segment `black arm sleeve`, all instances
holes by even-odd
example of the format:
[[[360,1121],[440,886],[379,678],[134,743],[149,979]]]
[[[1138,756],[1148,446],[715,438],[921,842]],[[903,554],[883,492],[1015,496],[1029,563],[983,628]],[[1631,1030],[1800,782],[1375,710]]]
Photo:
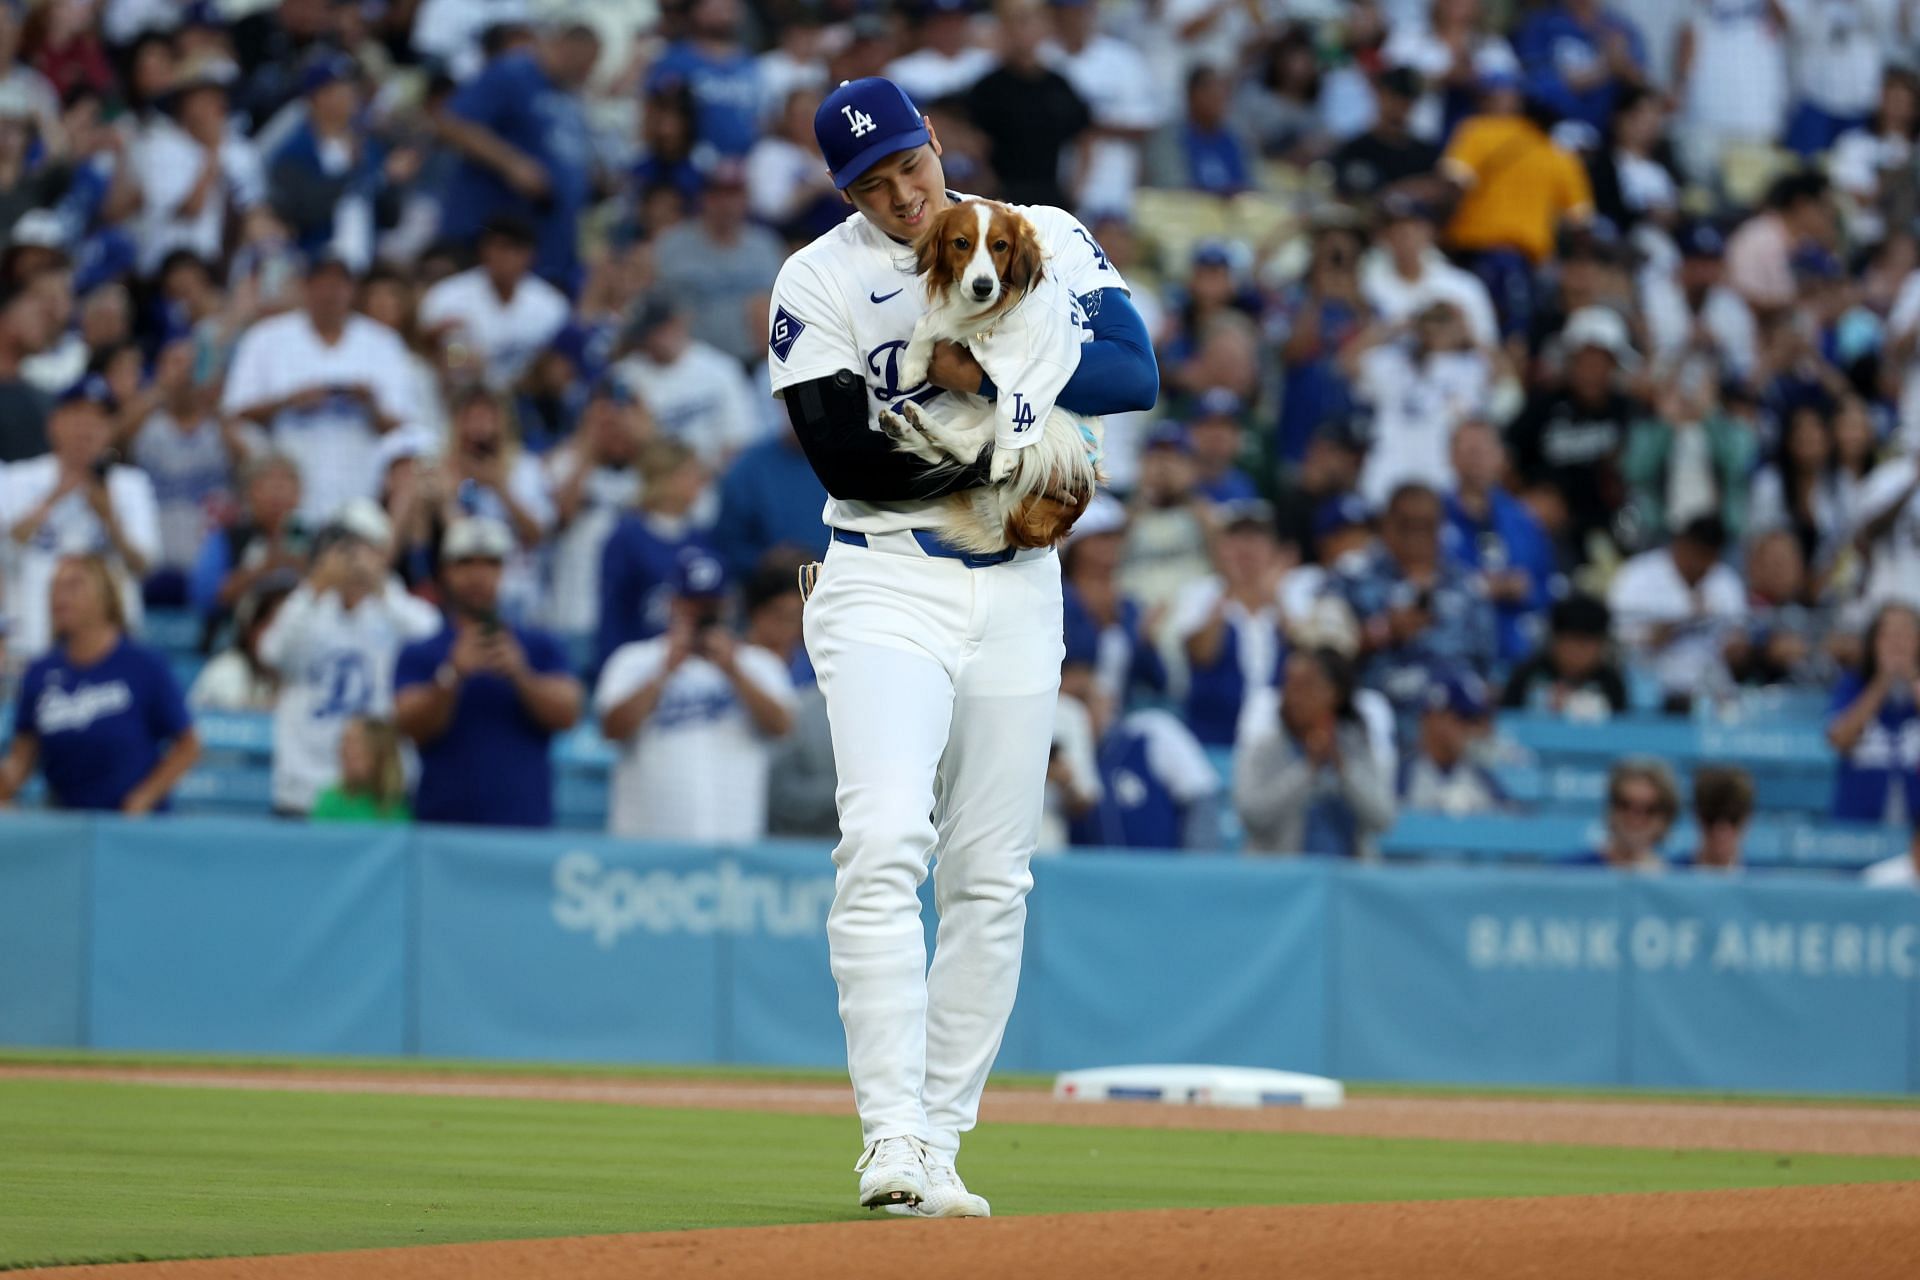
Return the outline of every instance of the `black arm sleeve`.
[[[990,442],[972,463],[953,467],[934,467],[898,449],[886,435],[868,426],[866,382],[852,371],[846,371],[790,386],[784,393],[789,418],[809,462],[828,493],[836,499],[873,502],[923,501],[987,484],[993,448]]]

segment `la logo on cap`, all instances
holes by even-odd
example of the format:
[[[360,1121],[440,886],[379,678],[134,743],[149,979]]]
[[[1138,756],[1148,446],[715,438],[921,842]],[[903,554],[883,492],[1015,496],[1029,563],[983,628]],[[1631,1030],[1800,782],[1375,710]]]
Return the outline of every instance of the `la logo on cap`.
[[[842,112],[847,118],[854,138],[860,137],[871,131],[876,127],[873,118],[865,112],[858,111],[851,104],[841,107]]]

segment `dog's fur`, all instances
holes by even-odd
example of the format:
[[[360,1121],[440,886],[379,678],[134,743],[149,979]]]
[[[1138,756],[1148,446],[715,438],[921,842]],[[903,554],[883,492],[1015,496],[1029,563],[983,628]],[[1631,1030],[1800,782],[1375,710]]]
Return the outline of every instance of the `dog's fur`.
[[[989,334],[1000,317],[1020,303],[1045,276],[1045,254],[1034,227],[1014,209],[994,202],[972,199],[939,212],[914,243],[916,266],[930,304],[901,359],[902,384],[915,387],[926,380],[934,344],[942,339],[967,343]],[[1089,503],[1102,476],[1098,470],[1099,424],[1055,405],[1035,442],[1018,450],[999,450],[993,456],[991,484],[952,496],[946,537],[957,547],[979,553],[1051,545],[1063,539]],[[938,466],[962,467],[974,461],[995,436],[993,409],[940,421],[909,400],[898,413],[883,409],[879,422],[899,448]]]

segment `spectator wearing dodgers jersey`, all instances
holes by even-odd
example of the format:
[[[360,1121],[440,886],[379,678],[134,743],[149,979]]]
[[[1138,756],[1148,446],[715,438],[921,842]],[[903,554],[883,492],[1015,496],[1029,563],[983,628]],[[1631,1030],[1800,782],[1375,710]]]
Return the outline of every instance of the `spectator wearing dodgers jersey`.
[[[531,48],[509,50],[490,62],[454,93],[435,123],[443,142],[462,157],[442,197],[441,237],[456,243],[473,240],[488,220],[503,213],[529,217],[536,231],[535,271],[564,291],[575,291],[580,281],[579,226],[592,198],[594,160],[581,92],[602,53],[597,31],[577,17],[551,17]]]
[[[1096,212],[1128,209],[1141,178],[1146,142],[1164,122],[1166,113],[1147,59],[1134,45],[1098,30],[1099,6],[1091,0],[1051,0],[1054,40],[1041,48],[1042,61],[1063,76],[1086,104],[1092,120],[1075,198],[1089,221]]]
[[[152,481],[143,470],[113,462],[105,382],[91,375],[67,393],[48,421],[49,453],[0,469],[0,522],[6,537],[4,592],[9,648],[15,660],[37,657],[55,638],[48,611],[49,589],[58,562],[70,554],[98,554],[107,558],[120,578],[123,620],[138,625],[140,605],[138,583],[160,552],[160,526]]]
[[[682,442],[696,452],[708,469],[717,470],[758,437],[762,418],[740,362],[692,335],[689,318],[678,305],[656,296],[640,303],[624,339],[634,350],[614,366],[611,374],[623,382],[646,406],[662,436]]]
[[[531,360],[550,345],[568,321],[570,308],[565,294],[531,273],[536,239],[531,222],[519,217],[502,216],[489,221],[481,233],[478,265],[436,283],[421,299],[419,321],[431,339],[447,347],[450,367],[472,361],[487,386],[499,392],[515,385]],[[454,360],[454,347],[464,348],[464,360]]]
[[[784,658],[736,636],[724,619],[726,576],[719,559],[703,551],[682,557],[665,634],[623,646],[612,655],[601,674],[593,700],[604,736],[620,750],[612,778],[609,831],[623,837],[743,844],[764,837],[767,826],[767,782],[772,745],[792,729],[796,695]]]
[[[0,809],[12,801],[37,766],[44,775],[53,808],[142,814],[167,808],[171,791],[199,755],[198,741],[180,691],[163,656],[129,638],[114,570],[102,556],[88,554],[63,557],[52,575],[48,606],[58,643],[28,667],[21,683],[10,750],[0,762]]]
[[[419,821],[514,827],[547,827],[553,824],[552,739],[579,721],[583,694],[557,639],[503,620],[500,614],[503,568],[514,547],[514,537],[500,520],[470,516],[451,524],[442,543],[439,580],[447,617],[437,633],[402,648],[394,664],[394,724],[420,748],[421,768],[413,812]]]
[[[255,423],[266,429],[275,448],[297,463],[303,483],[301,514],[312,524],[322,524],[351,499],[369,497],[375,492],[374,445],[382,434],[415,421],[418,415],[408,374],[409,354],[396,332],[352,310],[355,282],[351,268],[339,257],[324,255],[313,260],[306,273],[304,307],[255,322],[239,338],[222,397],[222,412],[231,420]]]
[[[272,799],[275,812],[283,816],[304,816],[320,792],[338,780],[340,736],[348,720],[361,715],[385,715],[391,704],[393,662],[406,642],[431,634],[438,623],[432,606],[408,594],[389,570],[392,527],[372,499],[357,499],[315,538],[311,570],[282,606],[258,643],[259,658],[281,674],[282,685],[273,725]]]

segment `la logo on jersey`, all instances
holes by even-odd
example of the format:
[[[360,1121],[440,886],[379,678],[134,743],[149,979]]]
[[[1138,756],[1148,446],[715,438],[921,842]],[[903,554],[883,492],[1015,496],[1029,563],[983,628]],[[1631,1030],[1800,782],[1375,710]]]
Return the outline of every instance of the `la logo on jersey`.
[[[857,110],[850,104],[842,107],[843,114],[847,117],[852,134],[856,139],[874,130],[876,126],[872,117],[866,113]]]
[[[1033,407],[1025,402],[1022,393],[1014,392],[1011,396],[1015,408],[1011,420],[1016,433],[1023,432],[1035,424],[1036,416]]]

